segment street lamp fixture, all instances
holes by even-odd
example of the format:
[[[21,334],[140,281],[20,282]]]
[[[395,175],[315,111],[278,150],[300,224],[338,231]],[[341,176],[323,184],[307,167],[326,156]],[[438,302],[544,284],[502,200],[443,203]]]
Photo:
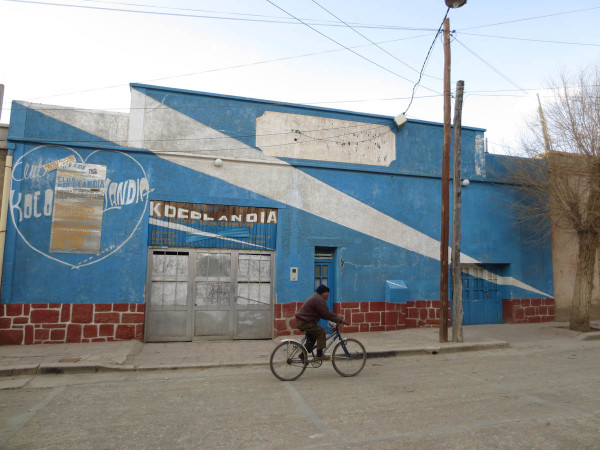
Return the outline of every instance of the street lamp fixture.
[[[463,6],[463,5],[467,3],[467,0],[445,0],[445,3],[448,8],[459,8]]]

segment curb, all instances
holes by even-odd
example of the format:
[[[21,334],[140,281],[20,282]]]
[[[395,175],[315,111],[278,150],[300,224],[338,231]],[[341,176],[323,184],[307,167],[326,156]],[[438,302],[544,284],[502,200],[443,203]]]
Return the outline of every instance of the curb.
[[[434,355],[445,353],[454,353],[472,351],[490,350],[508,348],[510,347],[509,343],[504,341],[495,341],[491,342],[487,342],[470,344],[458,343],[449,343],[445,346],[437,346],[419,347],[396,350],[367,352],[368,358],[382,358],[398,356],[407,356],[423,354]]]
[[[32,375],[36,375],[39,364],[30,364],[28,365],[20,365],[1,367],[0,370],[0,377],[7,376]]]
[[[596,340],[600,339],[600,332],[588,332],[586,333],[582,333],[577,336],[577,339],[585,341],[590,340]]]
[[[269,365],[268,358],[263,361],[229,362],[186,364],[164,364],[154,365],[108,364],[52,363],[35,364],[0,367],[0,377],[27,375],[46,375],[109,372],[121,372],[198,369],[206,369],[222,367],[232,368],[237,367],[260,366]],[[407,348],[395,350],[367,351],[367,358],[384,358],[400,356],[426,355],[435,355],[443,353],[451,353],[508,348],[509,344],[503,341],[495,341],[470,344],[458,343],[449,343],[445,345]],[[600,339],[600,332],[594,333],[598,337],[589,337],[586,339]]]

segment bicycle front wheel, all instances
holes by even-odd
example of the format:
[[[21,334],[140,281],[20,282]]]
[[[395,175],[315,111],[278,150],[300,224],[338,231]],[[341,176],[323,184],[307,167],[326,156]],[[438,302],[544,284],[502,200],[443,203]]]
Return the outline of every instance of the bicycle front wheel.
[[[270,368],[273,374],[279,379],[283,381],[293,381],[300,377],[305,370],[307,365],[308,356],[304,347],[297,342],[293,341],[285,341],[278,345],[273,351],[270,357]]]
[[[332,355],[332,363],[336,372],[342,376],[348,377],[357,375],[365,366],[367,355],[365,348],[362,343],[355,339],[350,338],[348,339],[344,339],[335,346]]]

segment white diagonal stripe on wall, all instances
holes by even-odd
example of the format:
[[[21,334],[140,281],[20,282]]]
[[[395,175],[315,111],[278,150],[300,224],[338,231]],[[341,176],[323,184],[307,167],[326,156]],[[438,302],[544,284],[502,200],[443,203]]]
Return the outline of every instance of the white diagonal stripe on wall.
[[[191,234],[205,237],[210,238],[214,238],[218,239],[255,247],[263,249],[267,249],[267,247],[240,240],[227,237],[217,234],[199,230],[197,229],[180,224],[157,219],[150,217],[149,220],[149,224],[170,229],[181,231]]]
[[[174,163],[222,180],[244,189],[310,213],[340,225],[435,260],[440,260],[440,242],[409,226],[367,205],[329,185],[282,161],[278,164],[265,164],[258,161],[237,161],[233,159],[225,161],[222,167],[215,167],[214,160],[196,157],[201,151],[176,151],[176,142],[170,144],[170,150],[166,151],[147,146],[162,158]],[[145,97],[147,108],[154,112],[161,112],[154,118],[158,121],[147,128],[168,127],[168,123],[177,124],[176,128],[185,135],[195,135],[194,129],[207,126],[149,97]],[[499,284],[505,284],[525,289],[548,297],[552,296],[511,277],[498,277]],[[244,153],[245,157],[257,150],[234,139],[236,148],[247,147]],[[481,264],[475,259],[461,252],[461,262],[469,264]],[[255,159],[272,160],[268,157],[257,158]],[[282,184],[281,180],[289,180]]]
[[[224,181],[241,188],[310,213],[332,222],[426,257],[440,260],[440,242],[433,238],[369,206],[331,186],[276,158],[266,156],[260,151],[191,118],[132,88],[132,104],[139,106],[130,111],[130,139],[129,146],[149,149],[163,159]],[[87,132],[122,145],[122,131],[113,137],[97,129],[93,121],[85,120],[70,124]],[[551,296],[511,277],[498,277],[498,283],[517,287],[550,297]],[[481,264],[477,260],[461,253],[462,263]],[[222,167],[216,167],[213,160],[218,157],[227,158]],[[72,117],[53,114],[54,118],[69,123]],[[39,112],[49,115],[42,107]],[[285,184],[280,180],[289,180]]]

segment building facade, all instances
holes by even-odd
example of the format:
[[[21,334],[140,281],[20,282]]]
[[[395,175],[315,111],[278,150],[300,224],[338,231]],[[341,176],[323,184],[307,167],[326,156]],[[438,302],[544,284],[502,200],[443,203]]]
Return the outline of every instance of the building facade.
[[[131,112],[123,114],[14,102],[7,145],[13,162],[3,269],[0,342],[7,344],[125,340],[168,341],[217,338],[258,339],[295,333],[293,314],[319,283],[331,287],[330,308],[346,316],[349,331],[378,331],[439,325],[439,279],[442,125],[411,120],[399,129],[391,117],[143,85],[131,84]],[[526,231],[517,226],[508,207],[517,193],[501,179],[502,157],[484,153],[484,129],[463,128],[462,177],[471,181],[462,194],[462,275],[465,324],[554,320],[551,243],[532,244]]]

